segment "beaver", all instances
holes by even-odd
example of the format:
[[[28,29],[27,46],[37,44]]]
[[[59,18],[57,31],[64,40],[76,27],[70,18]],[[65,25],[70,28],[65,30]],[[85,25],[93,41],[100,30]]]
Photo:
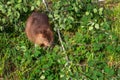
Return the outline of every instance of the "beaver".
[[[53,31],[52,31],[49,23],[49,19],[47,15],[45,13],[33,12],[28,18],[26,24],[26,26],[25,31],[27,36],[29,40],[35,44],[36,44],[43,47],[47,47],[52,45],[53,41]]]

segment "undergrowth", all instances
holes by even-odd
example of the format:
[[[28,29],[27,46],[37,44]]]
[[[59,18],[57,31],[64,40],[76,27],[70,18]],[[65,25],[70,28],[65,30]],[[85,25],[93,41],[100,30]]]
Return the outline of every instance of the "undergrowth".
[[[119,13],[117,15],[117,12],[118,8],[114,9],[116,10],[115,15],[112,13],[114,16],[107,17],[108,12],[109,12],[107,8],[103,7],[100,6],[96,3],[91,2],[91,0],[76,0],[63,1],[65,0],[58,1],[56,0],[52,1],[48,1],[49,10],[50,10],[48,14],[51,25],[54,31],[55,40],[54,42],[55,46],[52,48],[45,49],[40,47],[34,47],[34,44],[29,41],[26,36],[24,30],[25,26],[25,22],[30,13],[34,10],[37,10],[41,12],[46,12],[44,4],[41,1],[37,0],[36,1],[32,0],[30,2],[20,0],[16,1],[11,0],[4,2],[5,1],[0,1],[0,18],[1,16],[0,23],[0,75],[0,79],[11,80],[35,80],[33,79],[40,80],[87,80],[110,80],[108,79],[119,80],[120,78],[120,49],[119,28],[119,22],[119,18],[114,23],[110,23],[113,21],[109,18],[116,16],[114,17],[119,17]],[[57,34],[57,28],[58,30],[59,28],[62,39],[62,43],[64,46],[65,50],[62,49],[61,44],[59,41],[59,38]]]

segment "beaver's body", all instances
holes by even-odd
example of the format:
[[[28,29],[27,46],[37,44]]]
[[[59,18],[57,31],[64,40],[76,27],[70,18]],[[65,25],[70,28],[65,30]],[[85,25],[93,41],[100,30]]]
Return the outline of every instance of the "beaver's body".
[[[49,46],[53,43],[53,33],[50,28],[48,17],[47,15],[43,13],[33,12],[29,17],[26,23],[26,27],[25,31],[27,35],[28,39],[36,44],[40,45],[41,46],[46,46],[44,47]]]

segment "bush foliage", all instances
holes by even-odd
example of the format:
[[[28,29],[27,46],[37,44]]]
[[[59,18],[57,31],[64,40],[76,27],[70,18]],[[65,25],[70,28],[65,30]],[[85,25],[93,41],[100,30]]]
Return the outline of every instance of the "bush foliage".
[[[46,80],[70,80],[68,79],[77,80],[85,80],[83,79],[92,80],[90,79],[97,80],[107,80],[111,79],[116,80],[120,79],[120,71],[119,67],[120,67],[119,61],[120,54],[119,56],[120,50],[120,41],[119,39],[114,32],[110,31],[112,30],[111,22],[108,19],[106,15],[108,14],[106,8],[102,7],[100,7],[97,3],[93,2],[90,0],[54,0],[48,0],[48,6],[49,12],[46,11],[46,8],[42,1],[38,0],[30,0],[32,1],[24,0],[13,0],[5,1],[7,0],[4,0],[0,1],[0,34],[0,78],[16,80],[27,80],[27,79],[31,80],[35,79]],[[55,44],[54,48],[50,49],[46,49],[39,47],[34,47],[34,46],[27,38],[24,31],[25,27],[25,23],[27,18],[33,11],[37,11],[44,12],[49,15],[51,25],[54,31],[55,40],[54,44]],[[57,32],[59,28],[62,40],[62,45],[64,46],[65,50],[63,50]]]

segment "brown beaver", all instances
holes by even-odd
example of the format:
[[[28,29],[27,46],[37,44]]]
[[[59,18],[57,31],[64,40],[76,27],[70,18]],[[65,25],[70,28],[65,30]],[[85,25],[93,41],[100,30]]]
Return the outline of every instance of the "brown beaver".
[[[53,33],[50,27],[50,26],[49,22],[48,17],[45,13],[33,12],[28,18],[26,23],[26,27],[25,31],[27,36],[29,40],[33,42],[35,44],[46,47],[49,46],[51,46],[53,42]]]

